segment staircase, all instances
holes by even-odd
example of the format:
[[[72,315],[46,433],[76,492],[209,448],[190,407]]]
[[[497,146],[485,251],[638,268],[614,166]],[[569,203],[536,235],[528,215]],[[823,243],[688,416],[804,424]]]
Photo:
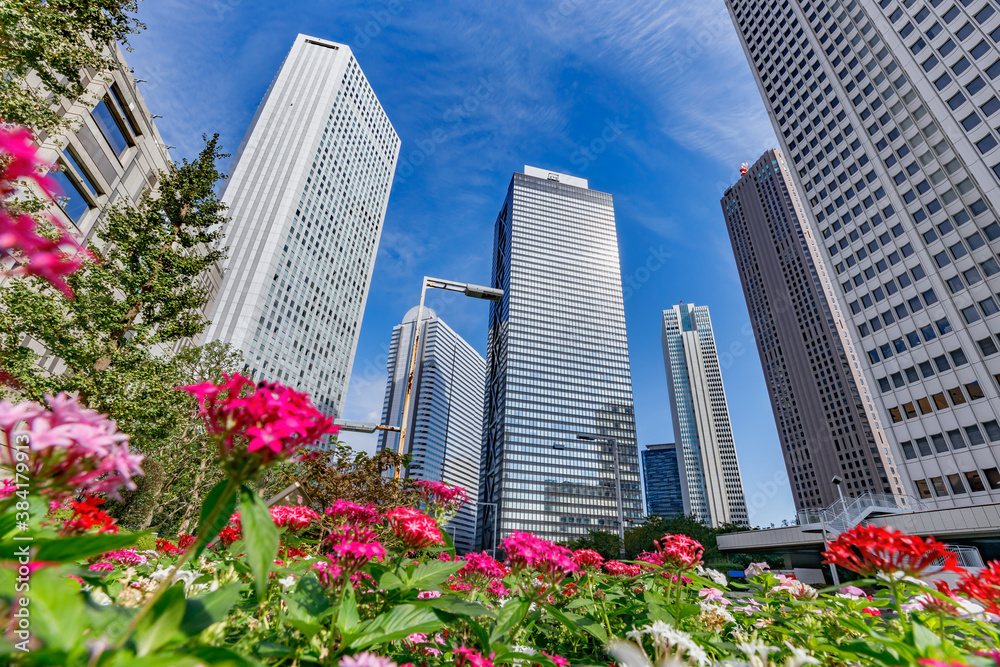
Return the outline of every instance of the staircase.
[[[806,510],[798,512],[798,522],[804,532],[825,532],[827,539],[832,539],[860,524],[870,517],[911,512],[926,508],[924,504],[904,496],[900,498],[889,494],[865,493],[855,497],[841,498],[823,510]]]

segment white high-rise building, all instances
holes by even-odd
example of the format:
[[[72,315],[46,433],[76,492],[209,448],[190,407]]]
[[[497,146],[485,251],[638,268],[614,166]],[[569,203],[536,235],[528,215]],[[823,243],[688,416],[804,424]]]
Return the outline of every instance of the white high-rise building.
[[[464,488],[470,500],[445,527],[460,553],[474,550],[482,436],[486,360],[429,308],[423,307],[411,395],[411,403],[403,453],[412,456],[403,476],[416,480],[439,481]],[[396,425],[401,424],[419,307],[413,307],[393,330],[387,367],[388,377],[381,424]],[[383,431],[379,438],[379,450],[398,451],[400,433]]]
[[[267,92],[236,155],[222,196],[231,217],[225,240],[230,248],[224,280],[205,339],[228,341],[243,352],[253,378],[278,381],[310,394],[318,408],[328,413],[341,414],[400,146],[399,138],[348,46],[299,34]]]
[[[694,515],[705,524],[713,527],[728,523],[748,524],[749,520],[713,331],[708,307],[691,304],[681,304],[663,311],[662,338],[667,379],[670,386],[672,414],[685,515]]]
[[[850,361],[863,368],[893,451],[883,453],[894,488],[944,507],[1000,501],[1000,250],[1000,94],[1000,12],[993,0],[902,1],[898,0],[789,1],[782,4],[745,0],[726,0],[801,198],[805,215],[820,246],[819,280],[832,288],[859,349]]]

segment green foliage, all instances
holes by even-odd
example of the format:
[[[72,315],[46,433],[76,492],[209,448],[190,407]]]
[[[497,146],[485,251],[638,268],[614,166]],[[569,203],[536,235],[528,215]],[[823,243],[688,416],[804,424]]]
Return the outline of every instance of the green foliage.
[[[620,557],[620,540],[618,535],[610,532],[598,530],[591,530],[588,535],[566,543],[566,546],[574,550],[583,549],[588,549],[598,552],[605,560],[618,560]]]
[[[80,77],[82,71],[93,70],[99,75],[118,67],[117,62],[108,46],[118,41],[127,46],[128,37],[145,28],[132,15],[137,9],[137,0],[0,0],[0,118],[51,134],[65,127],[69,120],[60,118],[55,109],[60,102],[75,102],[86,93]],[[32,72],[39,78],[41,84],[35,87],[27,85],[27,78]]]

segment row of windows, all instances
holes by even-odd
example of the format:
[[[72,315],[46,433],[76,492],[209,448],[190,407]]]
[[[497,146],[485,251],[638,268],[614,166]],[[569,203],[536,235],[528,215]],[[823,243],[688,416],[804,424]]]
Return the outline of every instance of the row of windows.
[[[889,413],[893,423],[899,423],[906,419],[912,419],[918,416],[917,408],[921,415],[931,414],[934,408],[947,411],[950,407],[965,404],[967,398],[960,387],[954,387],[943,392],[937,393],[931,396],[918,399],[914,402],[908,402],[899,407],[889,408]],[[985,397],[984,392],[977,381],[964,385],[970,401],[974,401]],[[952,400],[950,406],[945,394]]]
[[[922,344],[921,339],[917,332],[913,331],[900,338],[867,351],[870,361],[874,364],[893,358],[894,353],[906,353],[908,343],[910,348],[916,348]],[[952,328],[947,318],[942,318],[934,323],[941,335],[952,332]],[[919,330],[925,341],[933,340],[936,336],[934,329],[931,325],[925,325]],[[882,314],[883,319],[887,314],[891,320],[890,310]],[[958,349],[957,354],[962,352]]]
[[[946,475],[953,495],[963,495],[971,491],[972,493],[986,491],[986,485],[993,490],[1000,490],[1000,471],[995,466],[982,470],[982,476],[978,470],[967,471],[961,474],[957,473]],[[928,499],[932,497],[930,486],[934,488],[934,495],[938,497],[945,497],[949,495],[943,477],[935,477],[928,479],[920,479],[913,481],[919,498]],[[963,476],[968,489],[963,483]],[[987,478],[985,486],[983,477]]]

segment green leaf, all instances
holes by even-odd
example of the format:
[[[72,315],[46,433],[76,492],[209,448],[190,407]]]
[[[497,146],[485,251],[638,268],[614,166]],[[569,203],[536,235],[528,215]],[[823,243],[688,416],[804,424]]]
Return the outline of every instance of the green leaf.
[[[465,565],[465,561],[429,561],[418,565],[411,574],[404,575],[406,579],[405,583],[408,588],[425,590],[435,587],[444,582],[453,574]]]
[[[245,655],[224,647],[206,646],[196,646],[186,650],[185,653],[196,657],[210,665],[217,664],[223,664],[230,665],[234,667],[258,667],[262,664],[252,657]]]
[[[84,632],[84,604],[77,585],[65,576],[65,572],[57,568],[47,568],[37,571],[32,575],[29,590],[20,594],[27,598],[32,638],[38,638],[47,647],[69,651],[81,639]]]
[[[507,633],[524,619],[530,609],[530,602],[523,600],[509,600],[500,610],[498,617],[491,630],[489,639],[491,644],[501,640]]]
[[[337,625],[342,634],[350,633],[357,629],[360,625],[360,618],[358,612],[353,586],[348,585],[345,589],[342,602],[337,617]]]
[[[300,631],[311,641],[314,636],[324,629],[321,624],[312,622],[305,620],[293,618],[284,618],[285,622]]]
[[[148,533],[117,534],[106,533],[102,534],[86,535],[72,537],[65,537],[44,541],[36,540],[33,545],[38,547],[38,551],[35,557],[37,561],[75,562],[90,556],[127,547],[135,543],[139,538]]]
[[[913,644],[921,654],[925,654],[926,650],[931,647],[939,646],[941,642],[938,636],[932,631],[918,622],[914,621],[912,625]]]
[[[394,572],[388,571],[383,573],[379,579],[379,587],[383,590],[387,591],[399,589],[405,587],[403,582]]]
[[[561,622],[570,630],[582,635],[581,631],[589,634],[600,641],[602,644],[607,642],[607,633],[603,626],[588,617],[578,615],[571,612],[565,612],[551,605],[542,605],[547,611]]]
[[[178,630],[185,613],[184,584],[179,582],[167,590],[153,606],[149,613],[139,624],[136,629],[134,635],[137,656],[141,657],[151,653],[166,643]]]
[[[437,598],[423,600],[417,603],[418,605],[427,606],[447,612],[454,615],[470,618],[476,618],[486,616],[495,618],[496,614],[481,604],[467,601],[457,596],[451,595],[444,595]]]
[[[240,592],[242,585],[238,581],[223,586],[214,591],[202,596],[188,599],[180,626],[181,631],[187,635],[192,636],[199,633],[211,625],[222,620],[227,617],[229,610],[241,599]]]
[[[261,498],[250,488],[244,485],[241,496],[241,519],[243,539],[247,549],[246,558],[252,570],[258,600],[262,602],[265,600],[269,582],[268,574],[279,549],[279,537],[277,528],[267,507]]]
[[[318,617],[331,606],[329,599],[323,587],[313,573],[307,571],[298,581],[289,595],[281,596],[287,601],[292,601],[298,605],[311,616]]]
[[[359,650],[378,644],[384,644],[403,638],[412,633],[428,633],[436,631],[442,628],[444,624],[433,611],[425,607],[419,607],[409,604],[403,604],[395,607],[389,612],[369,621],[361,626],[357,637],[352,638],[351,642],[345,642],[345,648]]]
[[[206,496],[202,505],[198,528],[195,534],[199,535],[204,528],[209,515],[216,507],[221,505],[221,510],[211,525],[207,527],[207,533],[202,542],[198,545],[192,557],[196,560],[209,544],[222,530],[227,524],[236,507],[236,494],[228,485],[228,480],[223,479],[214,486]]]

